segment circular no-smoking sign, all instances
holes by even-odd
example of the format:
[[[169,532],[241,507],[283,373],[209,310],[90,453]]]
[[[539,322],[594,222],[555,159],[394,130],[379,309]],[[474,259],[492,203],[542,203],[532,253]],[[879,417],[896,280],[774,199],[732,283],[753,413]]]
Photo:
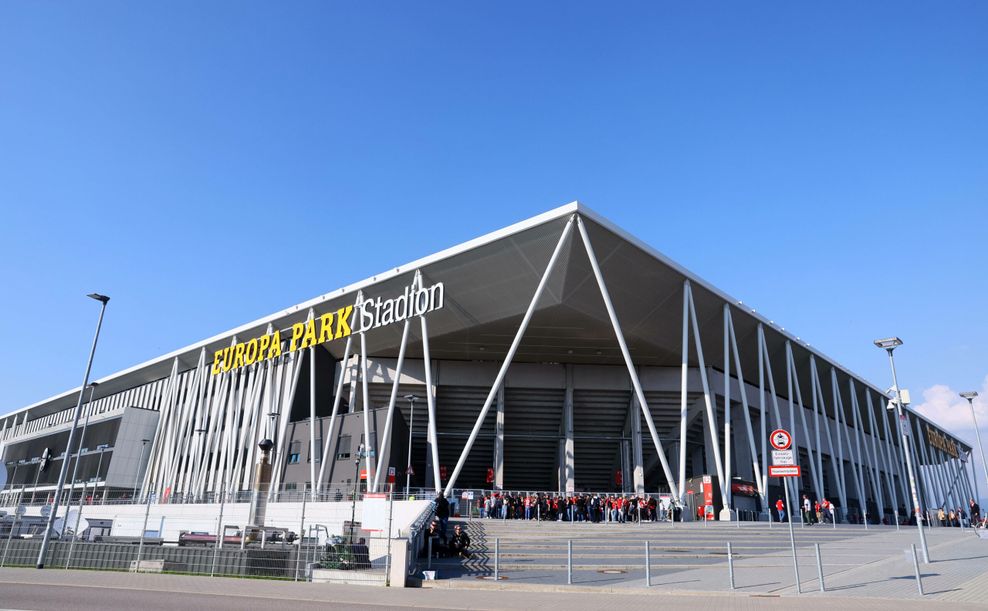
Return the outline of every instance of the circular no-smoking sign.
[[[790,448],[792,440],[790,435],[786,430],[780,429],[775,429],[770,436],[770,442],[773,448],[777,450],[785,450]]]

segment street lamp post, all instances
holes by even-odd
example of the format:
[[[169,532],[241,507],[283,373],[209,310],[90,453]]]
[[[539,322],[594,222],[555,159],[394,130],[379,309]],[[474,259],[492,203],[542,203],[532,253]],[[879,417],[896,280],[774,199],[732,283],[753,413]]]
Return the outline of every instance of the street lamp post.
[[[414,405],[418,398],[415,394],[410,394],[405,396],[405,399],[409,401],[410,408],[409,427],[407,455],[406,470],[406,480],[405,495],[407,500],[409,494],[410,482],[410,476],[412,449],[412,435],[414,419]]]
[[[201,467],[206,458],[207,450],[202,440],[207,432],[207,429],[201,424],[195,431],[197,443],[196,444],[194,467],[193,473],[195,474],[193,481],[193,502],[200,503],[202,499],[199,490],[199,479],[198,474]]]
[[[85,390],[89,383],[89,377],[102,322],[109,297],[96,293],[92,293],[87,296],[102,303],[94,338],[85,372],[84,379],[77,403],[74,411],[73,424],[70,430],[66,453],[66,460],[62,461],[59,477],[54,494],[51,512],[49,513],[36,565],[37,569],[43,569],[51,534],[61,498],[61,494],[65,481],[68,469],[69,450],[72,448],[81,413],[81,409]]]
[[[924,529],[922,523],[922,514],[916,486],[916,480],[909,447],[909,438],[902,426],[903,414],[902,395],[897,380],[893,354],[894,349],[904,343],[897,337],[875,340],[874,344],[878,347],[886,350],[890,361],[890,365],[893,378],[893,384],[896,395],[895,400],[896,412],[898,417],[900,433],[906,462],[914,508],[914,515],[916,520],[924,562],[929,563],[929,554]]]
[[[977,441],[981,455],[983,470],[988,481],[988,459],[986,459],[983,448],[973,403],[974,398],[978,396],[976,391],[960,392],[960,396],[968,401],[970,407],[975,429]],[[977,483],[977,479],[975,476],[975,496],[980,497]],[[976,502],[980,502],[980,498],[976,498]]]
[[[141,455],[136,467],[134,489],[133,494],[133,498],[136,502],[138,498],[138,491],[141,465],[143,461],[145,452],[147,446],[150,442],[150,439],[142,439],[142,450]]]
[[[95,390],[99,383],[95,381],[89,385],[90,389],[90,393],[89,400],[87,404],[87,413],[81,433],[79,442],[76,453],[76,457],[71,480],[71,484],[67,502],[67,505],[71,505],[71,500],[72,490],[76,482],[79,464],[89,420],[92,412],[92,403]]]

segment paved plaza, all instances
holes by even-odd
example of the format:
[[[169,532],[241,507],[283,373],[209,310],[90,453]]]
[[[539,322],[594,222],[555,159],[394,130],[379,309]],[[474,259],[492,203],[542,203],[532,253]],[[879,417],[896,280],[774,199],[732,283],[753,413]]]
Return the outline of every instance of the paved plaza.
[[[763,596],[797,596],[788,526],[759,523],[649,524],[534,523],[521,521],[474,520],[466,524],[476,551],[468,561],[445,559],[432,563],[440,579],[422,583],[425,587],[459,589],[501,588],[606,591],[616,593],[639,591],[678,593],[732,593],[727,557],[727,542],[732,544],[736,593]],[[920,565],[925,595],[919,596],[912,562],[905,552],[917,541],[916,527],[902,528],[850,525],[819,525],[794,527],[802,596],[864,597],[969,602],[988,601],[988,540],[979,539],[970,529],[935,528],[927,531],[932,563]],[[826,592],[821,593],[814,544],[819,544]],[[645,590],[645,541],[649,542],[651,587]],[[572,585],[567,585],[567,543],[573,545]],[[495,538],[499,548],[499,584],[493,581]]]

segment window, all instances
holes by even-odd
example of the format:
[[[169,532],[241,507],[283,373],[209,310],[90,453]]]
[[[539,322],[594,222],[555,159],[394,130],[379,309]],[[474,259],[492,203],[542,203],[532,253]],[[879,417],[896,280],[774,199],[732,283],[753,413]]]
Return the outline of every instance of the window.
[[[290,446],[290,450],[288,460],[288,464],[297,464],[300,462],[301,448],[301,441],[293,441]]]
[[[337,453],[336,460],[342,460],[349,459],[351,455],[351,435],[341,435],[339,441],[337,448]]]
[[[320,463],[322,454],[322,440],[317,438],[315,441],[315,462]],[[306,462],[312,462],[312,453],[310,448],[310,454]]]

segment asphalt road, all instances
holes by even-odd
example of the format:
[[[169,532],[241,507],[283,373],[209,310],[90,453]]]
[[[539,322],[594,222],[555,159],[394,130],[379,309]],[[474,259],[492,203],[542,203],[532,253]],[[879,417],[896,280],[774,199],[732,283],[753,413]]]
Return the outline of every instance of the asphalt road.
[[[535,592],[531,591],[395,589],[315,584],[274,583],[261,580],[242,580],[184,576],[134,575],[85,571],[34,571],[30,569],[0,569],[0,607],[7,609],[60,611],[134,609],[141,611],[176,610],[249,610],[306,611],[312,609],[360,610],[416,608],[441,609],[537,609],[541,611],[599,609],[618,606],[623,610],[663,608],[670,605],[699,609],[816,609],[832,606],[834,601],[824,601],[814,597],[777,597],[662,593],[628,594],[576,592]],[[954,611],[980,607],[924,601],[895,601],[880,599],[844,599],[843,605],[851,603],[856,611],[895,608],[899,611],[942,608]]]

